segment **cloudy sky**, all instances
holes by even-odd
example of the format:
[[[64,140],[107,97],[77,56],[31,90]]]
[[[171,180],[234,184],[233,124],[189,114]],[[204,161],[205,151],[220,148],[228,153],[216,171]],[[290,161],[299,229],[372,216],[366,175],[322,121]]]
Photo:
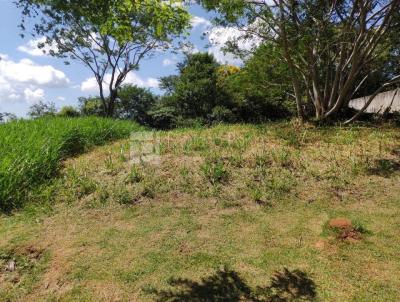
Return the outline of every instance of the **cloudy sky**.
[[[57,108],[67,105],[77,105],[77,99],[81,96],[98,95],[98,89],[91,72],[78,62],[66,66],[62,60],[44,54],[37,47],[37,41],[30,39],[29,34],[22,40],[18,26],[21,16],[20,12],[14,5],[12,0],[0,0],[0,112],[11,112],[23,118],[32,104],[41,100],[55,102]],[[212,52],[221,63],[240,64],[238,60],[229,55],[223,55],[220,44],[226,41],[229,36],[239,34],[233,29],[223,29],[211,26],[210,17],[201,7],[194,6],[189,9],[192,16],[192,29],[190,33],[189,41],[193,43],[195,50]],[[132,73],[127,77],[126,82],[149,88],[158,94],[158,77],[176,73],[176,63],[182,58],[180,54],[165,52],[155,56],[142,62],[138,71]]]

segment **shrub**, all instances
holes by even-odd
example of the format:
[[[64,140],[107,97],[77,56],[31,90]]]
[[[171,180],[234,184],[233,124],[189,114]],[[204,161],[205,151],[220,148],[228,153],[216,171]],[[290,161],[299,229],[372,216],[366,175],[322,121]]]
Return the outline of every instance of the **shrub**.
[[[72,106],[65,106],[63,107],[62,107],[60,111],[59,111],[57,115],[61,117],[76,117],[80,116],[80,115],[79,111]]]
[[[220,160],[216,159],[207,159],[205,163],[201,166],[201,170],[203,173],[206,179],[213,185],[215,185],[227,181],[228,179],[229,174],[225,167],[224,163]]]
[[[170,129],[176,127],[177,121],[177,113],[175,108],[174,107],[166,106],[157,106],[152,110],[148,112],[148,113],[151,119],[151,126],[160,129]]]
[[[210,116],[209,117],[210,121],[213,123],[225,122],[226,123],[232,123],[236,121],[238,119],[237,118],[233,112],[229,109],[223,106],[217,106],[215,107],[214,107]]]

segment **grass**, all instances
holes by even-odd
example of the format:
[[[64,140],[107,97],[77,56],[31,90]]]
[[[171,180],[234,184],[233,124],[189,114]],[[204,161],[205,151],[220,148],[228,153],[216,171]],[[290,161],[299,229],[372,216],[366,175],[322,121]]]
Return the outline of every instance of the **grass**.
[[[0,136],[2,140],[0,147],[0,210],[9,210],[19,206],[28,200],[31,189],[36,187],[55,175],[60,167],[61,161],[67,157],[79,154],[96,145],[102,145],[109,141],[126,137],[135,129],[139,129],[138,125],[129,122],[119,121],[89,117],[91,118],[75,118],[71,119],[61,118],[47,118],[35,120],[14,121],[0,126]]]
[[[0,300],[53,301],[331,301],[396,301],[400,295],[398,247],[400,243],[400,207],[399,128],[338,127],[324,128],[306,127],[293,129],[291,124],[273,123],[258,126],[246,125],[218,126],[208,129],[181,129],[160,133],[161,161],[132,163],[129,156],[130,140],[120,140],[66,160],[58,176],[41,187],[36,196],[42,203],[30,204],[13,215],[0,217],[0,263],[3,267],[14,256],[20,281],[13,282],[11,273],[0,270]],[[336,234],[327,228],[329,219],[343,217],[353,222],[362,239],[354,241],[338,240]],[[41,252],[40,260],[31,260],[25,252],[27,246]]]

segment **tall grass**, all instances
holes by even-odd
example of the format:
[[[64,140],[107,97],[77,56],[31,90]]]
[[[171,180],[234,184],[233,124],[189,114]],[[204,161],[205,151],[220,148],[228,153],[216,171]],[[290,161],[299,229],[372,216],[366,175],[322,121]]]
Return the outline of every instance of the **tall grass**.
[[[124,121],[118,121],[93,117],[85,118],[46,118],[34,120],[20,120],[0,125],[0,210],[9,210],[19,206],[26,200],[30,190],[35,186],[41,184],[56,174],[62,160],[69,156],[81,153],[91,146],[100,145],[112,140],[129,136],[130,132],[140,127],[135,123]]]

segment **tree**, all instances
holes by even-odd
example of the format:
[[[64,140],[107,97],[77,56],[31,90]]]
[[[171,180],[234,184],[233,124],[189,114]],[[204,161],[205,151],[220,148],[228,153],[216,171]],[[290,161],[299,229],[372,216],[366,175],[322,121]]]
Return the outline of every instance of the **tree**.
[[[80,112],[75,108],[72,106],[65,106],[60,109],[60,110],[57,114],[58,116],[65,117],[78,117],[80,116]]]
[[[150,118],[148,113],[156,103],[156,97],[147,89],[131,85],[125,85],[121,87],[118,94],[119,96],[117,103],[116,117],[123,119],[128,119],[133,120],[141,124],[146,125],[150,124]]]
[[[28,114],[31,118],[37,118],[49,116],[53,116],[55,115],[57,111],[54,102],[48,102],[48,103],[41,101],[39,101],[39,102],[30,106]]]
[[[166,77],[161,79],[161,87],[167,90],[167,100],[164,100],[168,106],[175,106],[183,118],[207,118],[207,115],[211,113],[213,108],[221,101],[221,97],[220,92],[217,86],[218,80],[218,76],[217,71],[220,66],[212,55],[204,53],[187,54],[183,62],[178,64],[179,75]]]
[[[80,97],[78,98],[79,106],[79,110],[81,115],[86,116],[93,116],[91,115],[98,116],[103,116],[104,114],[102,103],[102,100],[98,97]]]
[[[0,112],[0,123],[3,123],[9,121],[16,120],[17,118],[18,117],[14,114],[6,112]]]
[[[281,50],[280,57],[287,64],[290,75],[297,107],[298,116],[302,119],[307,118],[304,109],[304,101],[308,100],[314,107],[314,113],[317,120],[324,120],[337,116],[343,108],[346,108],[351,98],[368,78],[375,72],[370,68],[379,57],[380,52],[385,51],[388,47],[385,43],[386,39],[391,31],[399,32],[399,21],[395,18],[400,8],[400,0],[374,0],[358,1],[354,0],[334,1],[307,0],[297,1],[274,0],[270,1],[215,0],[202,0],[203,5],[209,9],[216,9],[223,14],[222,24],[238,26],[245,33],[243,39],[255,38],[276,44]],[[389,80],[385,88],[395,81]]]
[[[279,49],[270,43],[259,46],[254,52],[244,63],[241,69],[226,78],[222,87],[233,101],[233,108],[237,113],[241,120],[255,122],[287,117],[295,113],[295,108],[291,99],[291,84],[290,75],[286,64],[281,61],[276,59]]]
[[[16,0],[18,6],[23,9],[23,20],[20,26],[25,30],[25,18],[39,18],[34,27],[33,36],[46,37],[46,41],[37,45],[43,49],[47,45],[50,49],[50,55],[65,59],[78,60],[91,70],[99,87],[99,92],[104,114],[110,117],[114,114],[118,91],[129,73],[134,70],[138,69],[140,62],[144,57],[151,55],[154,51],[168,48],[175,37],[183,33],[189,24],[189,15],[183,6],[179,4],[183,1],[173,0],[166,1],[152,0],[84,0]]]

